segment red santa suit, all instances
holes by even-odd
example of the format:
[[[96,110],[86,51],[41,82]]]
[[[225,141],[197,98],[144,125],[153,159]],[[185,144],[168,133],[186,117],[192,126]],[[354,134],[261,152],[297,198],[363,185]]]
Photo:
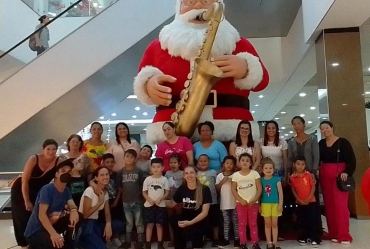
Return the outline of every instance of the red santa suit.
[[[170,24],[163,28],[158,39],[153,41],[146,50],[139,66],[139,71],[134,83],[134,92],[142,103],[149,105],[156,105],[146,92],[146,83],[153,76],[159,74],[171,75],[178,80],[174,83],[169,83],[164,85],[172,88],[172,102],[170,106],[158,106],[152,124],[148,125],[146,132],[148,143],[156,144],[165,140],[162,130],[163,123],[171,120],[171,116],[175,111],[175,106],[183,89],[192,65],[204,36],[207,26],[200,27],[195,24],[190,24],[178,19],[178,14],[176,19]],[[269,80],[268,73],[252,44],[246,39],[241,37],[232,25],[224,19],[221,23],[212,49],[211,56],[217,56],[231,54],[239,56],[247,61],[248,67],[248,74],[244,79],[224,78],[216,83],[200,118],[200,122],[207,121],[213,122],[215,126],[214,139],[222,141],[229,141],[234,140],[238,123],[242,120],[253,121],[248,98],[250,91],[261,91],[267,87]],[[253,137],[259,138],[259,129],[256,122],[252,122]],[[197,140],[199,136],[196,131],[191,140]]]

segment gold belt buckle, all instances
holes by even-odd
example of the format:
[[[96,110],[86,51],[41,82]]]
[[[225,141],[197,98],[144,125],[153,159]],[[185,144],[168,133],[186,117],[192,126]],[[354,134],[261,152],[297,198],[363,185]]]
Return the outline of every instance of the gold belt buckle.
[[[212,90],[211,89],[210,94],[213,94],[213,104],[211,105],[205,105],[205,108],[216,108],[217,106],[217,92],[216,90]]]

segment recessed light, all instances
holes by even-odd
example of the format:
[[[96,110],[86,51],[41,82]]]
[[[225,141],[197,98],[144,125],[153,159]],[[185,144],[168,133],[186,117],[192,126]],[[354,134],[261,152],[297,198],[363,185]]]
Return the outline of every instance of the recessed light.
[[[304,93],[300,93],[299,95],[300,97],[304,97],[308,94]]]
[[[133,115],[132,118],[137,118],[137,116],[135,115]]]
[[[328,119],[324,117],[323,119],[325,120]]]
[[[260,106],[258,105],[260,104],[255,104],[256,107]]]
[[[308,124],[312,124],[313,122],[312,121],[308,121]]]
[[[290,134],[294,133],[292,132],[294,131],[289,131]]]
[[[146,128],[142,129],[145,131],[148,129]]]
[[[135,95],[130,95],[126,98],[131,99],[137,99],[137,96]]]
[[[251,113],[255,113],[254,109],[252,112],[251,110]]]
[[[368,71],[370,71],[370,67],[369,66]]]
[[[140,107],[135,107],[134,109],[137,111],[141,110],[140,109]]]
[[[283,130],[287,128],[283,127],[281,127],[282,130],[283,128]]]
[[[285,134],[283,135],[288,136],[290,134]]]
[[[284,111],[282,111],[281,114],[286,114],[286,112]]]
[[[275,117],[275,120],[279,120],[279,118],[277,117]]]
[[[115,113],[113,113],[110,115],[115,117],[117,114]]]
[[[146,112],[143,113],[144,117],[145,116],[149,114]]]
[[[259,98],[263,98],[264,96],[263,95],[259,95]]]
[[[100,116],[99,119],[104,119],[104,116]]]
[[[335,62],[331,64],[334,68],[335,67],[339,66],[339,63]]]
[[[348,104],[347,103],[343,103],[342,106],[347,106]]]
[[[365,92],[365,94],[370,94],[370,92]]]
[[[309,108],[312,110],[315,110],[317,108],[313,106]]]
[[[132,123],[130,124],[133,126],[136,124]]]
[[[300,114],[301,117],[305,117],[305,114]]]
[[[284,138],[284,136],[280,136],[280,138]]]
[[[318,119],[322,118],[320,117],[319,115]]]

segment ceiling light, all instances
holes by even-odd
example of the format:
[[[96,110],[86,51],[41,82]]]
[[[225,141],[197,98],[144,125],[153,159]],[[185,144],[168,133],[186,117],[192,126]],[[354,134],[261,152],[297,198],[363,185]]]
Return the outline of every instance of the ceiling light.
[[[136,124],[132,123],[130,124],[133,126]]]
[[[292,132],[294,131],[289,131],[290,134],[294,133]]]
[[[137,99],[137,96],[135,95],[130,95],[126,98],[131,99]]]
[[[288,136],[290,134],[285,134],[285,136]]]
[[[142,129],[145,131],[148,129],[146,128]]]
[[[254,106],[258,107],[260,105],[257,104]]]
[[[112,125],[117,124],[121,122],[123,122],[127,124],[134,122],[134,123],[139,124],[149,124],[153,122],[153,119],[138,119],[132,120],[134,119],[130,119],[126,120],[106,120],[99,122],[104,125],[105,124],[110,124]]]
[[[312,121],[308,121],[308,124],[312,124],[313,122]]]
[[[284,138],[284,136],[280,136],[280,138]]]
[[[347,103],[343,103],[342,106],[347,106]]]
[[[275,120],[279,120],[279,118],[277,117],[275,117]]]
[[[300,97],[304,97],[308,94],[304,93],[300,93],[299,95]]]
[[[322,118],[320,117],[319,115],[318,119]]]
[[[98,3],[93,3],[93,7],[96,7],[94,8],[98,7]]]
[[[365,94],[370,94],[370,92],[365,92]]]
[[[257,96],[260,98],[261,98],[265,97],[262,95]]]
[[[300,114],[301,117],[305,117],[305,114]]]
[[[145,112],[141,115],[147,116],[148,114],[149,113]]]
[[[283,127],[281,127],[282,130],[283,128],[283,130],[287,128]]]
[[[117,114],[115,113],[113,113],[110,115],[115,117]]]
[[[141,110],[140,109],[140,107],[135,107],[134,109],[137,111]]]
[[[282,111],[281,114],[286,114],[286,112],[284,111]]]
[[[370,71],[370,67],[369,66],[368,71]]]
[[[312,110],[315,110],[317,108],[313,106],[309,108]]]
[[[328,119],[324,117],[323,119],[325,120]]]
[[[252,112],[251,110],[251,113],[255,113],[254,109]]]
[[[335,67],[339,66],[339,63],[335,62],[331,64],[334,68]]]
[[[104,116],[100,116],[99,119],[104,119]]]
[[[137,116],[135,115],[133,115],[132,118],[137,118]]]

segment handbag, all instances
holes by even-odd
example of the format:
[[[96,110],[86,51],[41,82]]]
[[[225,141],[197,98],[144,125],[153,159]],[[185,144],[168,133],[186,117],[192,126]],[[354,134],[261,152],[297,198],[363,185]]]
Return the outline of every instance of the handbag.
[[[353,177],[348,175],[347,180],[345,181],[342,180],[340,174],[339,175],[338,170],[340,147],[340,140],[338,140],[337,157],[337,175],[336,179],[337,187],[340,191],[345,192],[350,192],[355,190],[356,186],[355,181]]]

